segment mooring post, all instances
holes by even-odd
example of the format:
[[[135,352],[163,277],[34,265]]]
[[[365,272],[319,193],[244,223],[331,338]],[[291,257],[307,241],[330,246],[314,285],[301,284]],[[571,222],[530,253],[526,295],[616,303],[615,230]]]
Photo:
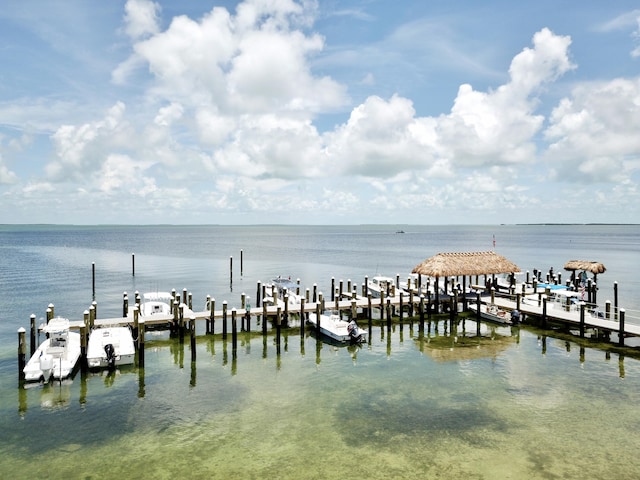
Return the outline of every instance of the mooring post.
[[[301,342],[304,338],[305,332],[305,299],[301,297],[300,306],[300,328]]]
[[[93,331],[95,319],[95,308],[92,304],[89,308],[89,329]]]
[[[179,312],[179,339],[181,346],[184,342],[184,336],[186,325],[185,327],[186,322],[185,315],[184,316],[186,304],[182,304],[180,307]]]
[[[314,283],[313,288],[313,302],[317,302],[317,284]]]
[[[53,303],[50,303],[46,311],[46,324],[47,324],[54,318],[55,312],[55,308]]]
[[[605,318],[606,320],[610,320],[611,316],[611,303],[608,299],[605,303]]]
[[[210,304],[210,333],[213,334],[215,333],[215,298],[211,298]]]
[[[36,343],[36,316],[37,315],[33,314],[30,317],[30,355],[32,356],[35,352],[37,348]]]
[[[86,373],[88,368],[87,357],[87,344],[88,342],[87,327],[83,325],[80,329],[80,364],[81,372]]]
[[[250,332],[251,330],[251,308],[250,297],[247,296],[245,300],[246,300],[245,308],[246,324],[246,332]]]
[[[619,306],[618,301],[618,281],[614,282],[614,319],[617,319],[618,317]]]
[[[196,331],[195,324],[196,318],[194,314],[190,315],[189,324],[190,339],[191,357],[191,362],[196,362]]]
[[[236,308],[232,308],[231,314],[232,320],[232,351],[234,356],[237,350],[237,312]]]
[[[128,299],[127,292],[124,292],[123,295],[123,315],[122,313],[123,318],[126,318],[128,315]]]
[[[96,299],[95,298],[95,262],[92,262],[92,298]]]
[[[331,300],[333,301],[335,298],[335,293],[336,289],[335,284],[335,277],[332,277],[331,280]]]
[[[240,253],[240,270],[241,278],[243,275],[243,251],[241,248]]]
[[[267,334],[267,304],[263,302],[262,306],[263,310],[262,328],[262,332],[264,338]]]
[[[389,333],[391,329],[391,299],[387,297],[386,309],[387,329]]]
[[[211,333],[211,330],[210,317],[205,318],[205,334],[207,334],[207,335]],[[211,299],[210,295],[207,295],[206,298],[205,305],[205,309],[208,310],[210,309],[210,305]]]
[[[421,294],[419,298],[420,298],[419,303],[419,320],[420,318],[419,325],[419,332],[422,333],[424,332],[424,304],[425,296]]]
[[[22,326],[18,330],[18,355],[19,383],[21,384],[25,381],[25,376],[24,369],[26,365],[26,353],[27,349],[26,342],[26,331]]]
[[[275,323],[276,325],[276,346],[278,356],[280,354],[281,334],[281,323],[282,311],[281,307],[277,307]]]
[[[230,256],[229,265],[229,273],[230,285],[232,285],[233,281],[233,258],[234,257]]]
[[[138,337],[138,365],[140,368],[144,368],[145,360],[145,330],[146,328],[144,320],[140,325]]]
[[[546,295],[543,299],[542,308],[542,327],[546,329],[547,323],[547,298]]]
[[[177,333],[178,335],[179,321],[179,301],[177,297],[174,297],[173,306],[173,329],[172,327],[173,333],[174,337]]]
[[[626,309],[622,308],[619,311],[619,318],[620,316],[619,325],[619,346],[624,346],[625,330],[625,310]]]
[[[192,301],[192,297],[193,297],[191,292],[189,292],[187,296],[188,301],[187,304],[189,309],[192,310],[193,308]]]
[[[404,329],[403,328],[403,293],[401,290],[399,293],[399,314],[400,330]],[[399,274],[398,276],[398,282],[399,280]]]
[[[580,302],[580,338],[584,338],[585,330],[585,306],[586,306],[585,302]]]
[[[132,276],[136,277],[135,276],[135,253],[132,253]]]
[[[223,301],[222,318],[222,339],[225,340],[227,339],[227,301]]]
[[[261,293],[262,290],[261,281],[259,281],[257,282],[256,301],[256,307],[260,307],[262,302]]]

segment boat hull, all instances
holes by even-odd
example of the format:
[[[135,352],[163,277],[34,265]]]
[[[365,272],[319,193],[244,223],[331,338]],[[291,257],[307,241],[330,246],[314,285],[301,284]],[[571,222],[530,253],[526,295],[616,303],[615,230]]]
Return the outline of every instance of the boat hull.
[[[320,315],[320,325],[319,332],[329,338],[340,343],[362,342],[366,341],[366,332],[356,326],[356,331],[352,333],[349,326],[351,323],[340,319],[338,315],[333,314],[331,315]],[[309,316],[308,322],[312,325],[317,328],[317,319],[316,314],[312,313]]]
[[[80,348],[80,334],[76,332],[67,332],[67,345],[63,348],[52,346],[50,338],[43,341],[34,353],[23,370],[26,382],[48,382],[51,378],[60,380],[68,377],[72,375],[77,365],[81,353]]]
[[[108,327],[106,328],[99,328],[93,331],[90,336],[87,351],[87,363],[89,368],[96,369],[124,365],[133,364],[135,360],[135,348],[133,339],[130,329],[126,327]]]

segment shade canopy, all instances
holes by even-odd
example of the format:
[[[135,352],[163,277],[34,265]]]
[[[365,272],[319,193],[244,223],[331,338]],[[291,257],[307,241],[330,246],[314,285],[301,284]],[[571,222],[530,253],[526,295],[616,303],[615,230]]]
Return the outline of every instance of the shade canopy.
[[[462,252],[458,253],[440,253],[427,259],[416,266],[411,273],[437,277],[476,275],[511,273],[519,272],[520,268],[512,262],[508,260],[504,257],[494,252]]]
[[[599,262],[592,261],[570,260],[565,264],[564,269],[570,271],[582,270],[587,271],[594,274],[604,273],[606,270],[605,266]]]

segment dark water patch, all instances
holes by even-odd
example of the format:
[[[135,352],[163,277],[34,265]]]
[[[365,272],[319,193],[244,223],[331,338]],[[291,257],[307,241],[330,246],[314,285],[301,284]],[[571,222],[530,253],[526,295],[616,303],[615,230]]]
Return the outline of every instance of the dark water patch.
[[[361,446],[372,444],[381,446],[386,445],[390,438],[401,436],[415,437],[430,442],[449,436],[455,436],[470,444],[486,446],[486,431],[505,432],[510,428],[501,418],[491,414],[489,409],[477,398],[467,396],[464,403],[451,399],[426,399],[405,395],[400,398],[396,395],[382,397],[374,391],[360,396],[357,401],[347,399],[337,411],[346,413],[336,420],[337,427],[347,444]]]

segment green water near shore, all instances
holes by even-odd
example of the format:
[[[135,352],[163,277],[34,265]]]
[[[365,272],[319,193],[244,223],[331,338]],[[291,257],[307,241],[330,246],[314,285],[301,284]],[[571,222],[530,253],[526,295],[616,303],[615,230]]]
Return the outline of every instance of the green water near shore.
[[[373,328],[371,342],[361,347],[335,347],[292,332],[284,334],[278,356],[274,337],[241,335],[237,353],[218,337],[198,337],[196,361],[192,363],[188,342],[148,340],[143,371],[131,366],[112,375],[101,374],[77,375],[73,382],[2,393],[3,438],[0,442],[0,467],[13,478],[345,478],[463,478],[467,479],[564,478],[637,478],[640,467],[640,414],[637,408],[640,383],[640,362],[631,358],[622,358],[549,337],[543,342],[537,334],[519,328],[483,328],[483,339],[474,338],[474,323],[467,321],[467,336],[430,332],[421,337],[416,327]],[[624,377],[618,362],[624,362]]]

